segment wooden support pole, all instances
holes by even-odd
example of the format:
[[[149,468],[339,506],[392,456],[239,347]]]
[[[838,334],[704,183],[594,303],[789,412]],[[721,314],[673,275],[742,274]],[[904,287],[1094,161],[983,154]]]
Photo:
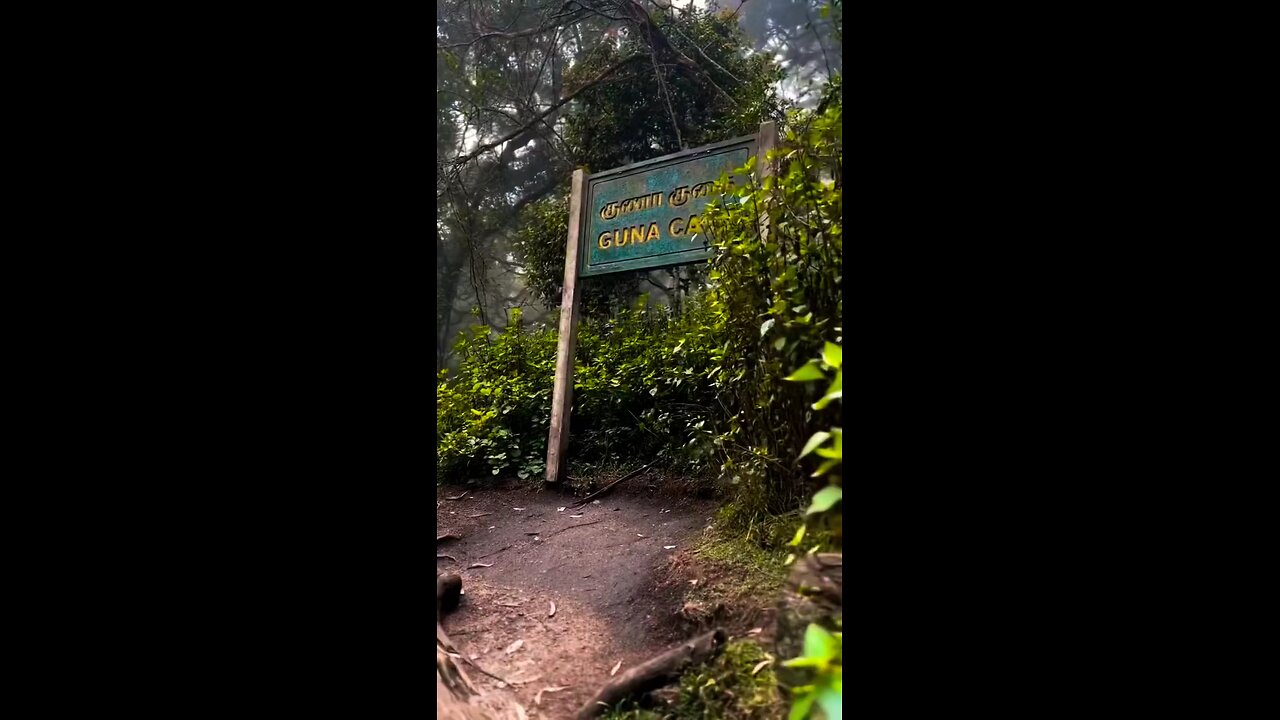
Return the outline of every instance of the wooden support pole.
[[[768,153],[776,149],[779,143],[776,122],[768,121],[760,125],[757,144],[757,177],[761,183],[767,177],[777,174],[779,163],[778,159],[768,160]],[[766,242],[769,234],[769,217],[767,209],[761,208],[758,218],[758,228],[762,242]]]
[[[777,168],[777,161],[768,161],[767,153],[778,148],[779,142],[776,121],[766,121],[760,125],[757,146],[758,150],[757,165],[760,169],[758,174],[760,178],[776,174]]]
[[[579,306],[579,240],[585,191],[585,171],[580,168],[573,172],[568,224],[565,266],[556,365],[546,463],[546,482],[555,483],[562,479],[565,453],[568,442],[573,390],[573,376]]]

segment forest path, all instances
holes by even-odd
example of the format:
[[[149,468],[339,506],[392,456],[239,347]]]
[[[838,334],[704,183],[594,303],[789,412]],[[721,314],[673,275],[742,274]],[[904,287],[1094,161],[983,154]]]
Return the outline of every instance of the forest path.
[[[457,487],[437,488],[437,535],[453,533],[462,537],[437,543],[437,560],[437,573],[457,573],[462,577],[464,594],[459,608],[445,617],[442,624],[461,653],[484,670],[510,682],[531,717],[568,718],[610,678],[610,670],[621,660],[620,673],[683,639],[673,620],[679,601],[671,584],[661,582],[673,554],[688,548],[711,522],[715,503],[691,498],[649,497],[630,493],[620,487],[576,510],[574,497],[557,491],[524,489],[470,491],[461,500],[447,500],[465,492]],[[470,667],[468,673],[480,688],[496,687],[500,682]],[[541,689],[568,686],[562,691],[542,694],[540,703],[533,702]],[[514,651],[506,652],[516,641],[523,641]],[[556,613],[549,617],[552,602]]]

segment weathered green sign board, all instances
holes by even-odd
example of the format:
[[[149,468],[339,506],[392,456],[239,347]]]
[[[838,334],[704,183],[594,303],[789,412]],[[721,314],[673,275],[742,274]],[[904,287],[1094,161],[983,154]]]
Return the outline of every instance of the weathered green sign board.
[[[756,174],[762,178],[773,173],[773,162],[766,158],[777,142],[776,126],[772,121],[761,124],[760,134],[706,146],[591,175],[580,168],[573,173],[566,243],[564,280],[546,464],[546,482],[557,483],[563,474],[571,413],[581,277],[678,265],[707,259],[713,254],[700,223],[707,204],[716,199],[710,188],[723,174],[743,183],[732,171],[747,164],[748,158],[757,157]]]
[[[587,176],[583,231],[579,240],[580,276],[587,277],[623,271],[672,266],[704,260],[712,255],[705,233],[700,230],[703,209],[713,198],[711,187],[723,174],[733,177],[733,170],[742,166],[757,153],[758,136],[754,135],[702,147]]]

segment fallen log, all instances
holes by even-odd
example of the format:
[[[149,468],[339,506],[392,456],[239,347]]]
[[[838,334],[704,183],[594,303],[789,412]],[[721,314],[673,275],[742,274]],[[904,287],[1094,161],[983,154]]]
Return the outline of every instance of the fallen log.
[[[684,671],[694,665],[706,662],[714,658],[722,649],[727,639],[725,631],[721,629],[716,630],[691,639],[638,666],[631,668],[602,687],[580,710],[576,716],[578,720],[590,720],[628,697],[636,696],[659,688],[678,680]]]

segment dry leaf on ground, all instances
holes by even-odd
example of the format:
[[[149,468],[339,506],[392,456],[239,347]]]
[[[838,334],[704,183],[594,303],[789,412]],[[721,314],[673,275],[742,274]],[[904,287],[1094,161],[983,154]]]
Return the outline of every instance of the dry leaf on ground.
[[[554,601],[550,601],[550,608],[548,616],[549,618],[554,616],[556,612],[556,606]]]
[[[611,677],[615,675],[621,667],[622,662],[620,659],[617,664],[614,666],[610,672]]]
[[[510,655],[516,651],[522,646],[524,641],[520,639],[514,642],[509,646],[505,649],[505,653]]]

